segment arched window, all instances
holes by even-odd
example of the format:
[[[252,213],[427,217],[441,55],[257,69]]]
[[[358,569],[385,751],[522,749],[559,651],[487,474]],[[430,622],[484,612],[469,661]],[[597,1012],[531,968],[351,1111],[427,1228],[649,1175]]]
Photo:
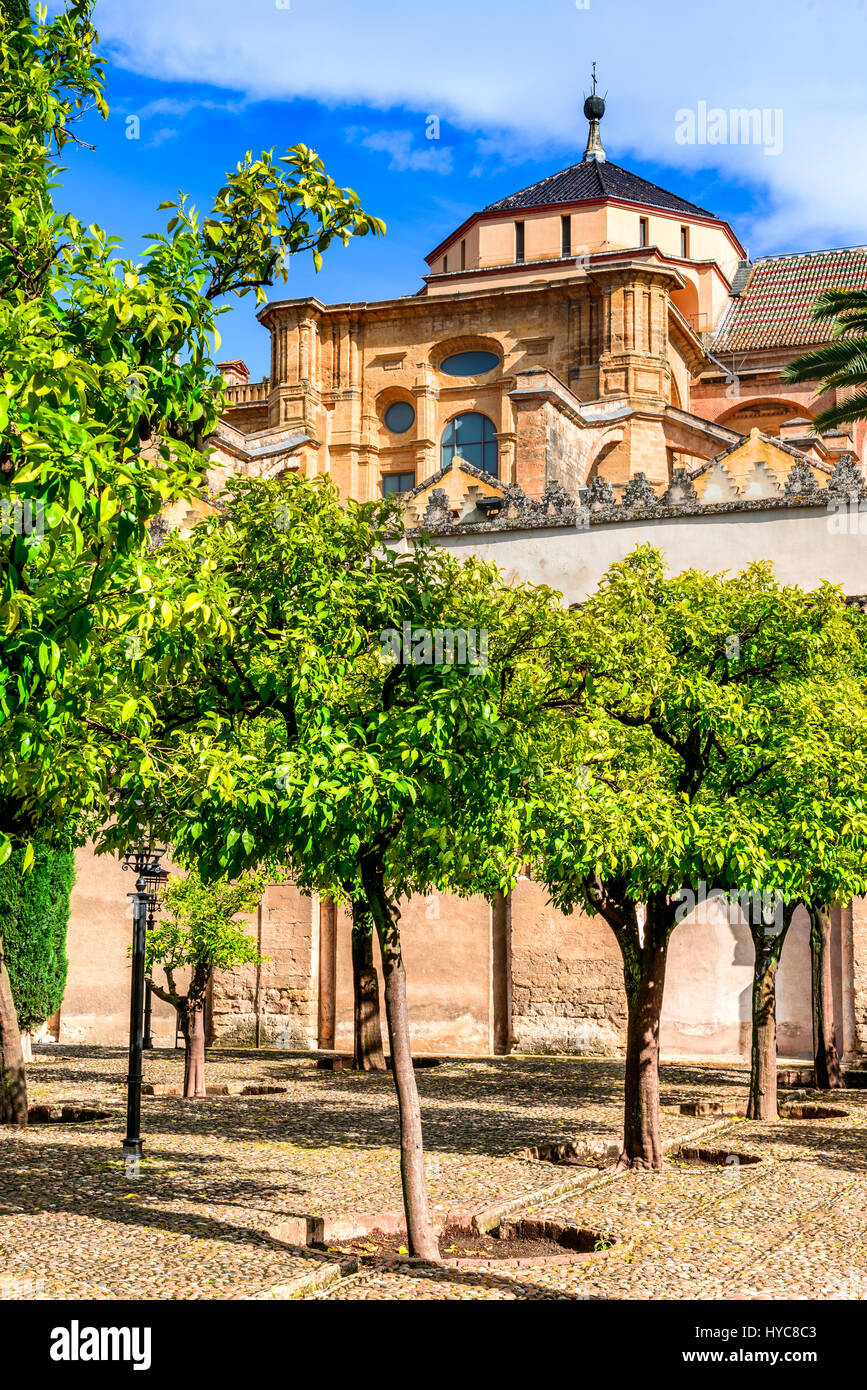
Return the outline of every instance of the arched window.
[[[498,471],[498,450],[495,427],[489,418],[479,412],[466,412],[452,419],[446,427],[442,438],[441,463],[444,468],[457,456],[480,470],[496,476]]]

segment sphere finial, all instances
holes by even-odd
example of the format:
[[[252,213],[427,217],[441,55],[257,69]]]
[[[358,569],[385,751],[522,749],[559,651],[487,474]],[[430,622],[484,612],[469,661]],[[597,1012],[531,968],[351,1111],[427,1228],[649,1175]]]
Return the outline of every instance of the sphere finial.
[[[585,118],[589,121],[590,125],[587,144],[583,157],[584,161],[605,162],[606,158],[599,131],[599,123],[605,113],[605,99],[596,92],[596,65],[595,60],[592,65],[592,93],[585,98],[583,110]]]
[[[597,82],[596,75],[596,61],[592,65],[592,93],[584,101],[584,115],[587,120],[599,120],[605,115],[605,100],[597,94],[596,87]]]

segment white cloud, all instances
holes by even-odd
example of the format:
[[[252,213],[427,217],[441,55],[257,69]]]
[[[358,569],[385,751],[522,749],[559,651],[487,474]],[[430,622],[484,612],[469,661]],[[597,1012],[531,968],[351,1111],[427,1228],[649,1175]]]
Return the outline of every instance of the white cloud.
[[[170,140],[177,138],[179,131],[177,128],[169,127],[161,127],[151,134],[145,143],[151,147],[156,147]]]
[[[140,120],[155,115],[167,115],[183,117],[195,111],[213,111],[237,114],[241,112],[247,103],[242,100],[218,101],[193,97],[181,99],[170,97],[163,97],[152,100],[137,110]]]
[[[358,131],[359,143],[368,149],[389,154],[389,168],[398,171],[423,171],[447,174],[451,172],[453,165],[451,148],[438,146],[435,142],[420,145],[415,132],[408,130],[381,130],[368,132]]]
[[[867,183],[861,172],[867,136],[860,57],[867,37],[867,9],[862,0],[731,0],[724,6],[683,5],[682,0],[592,0],[587,10],[567,0],[475,0],[438,0],[434,5],[403,0],[292,0],[288,9],[266,0],[238,5],[237,0],[154,0],[145,5],[122,0],[99,0],[95,19],[114,60],[139,73],[165,80],[211,84],[251,99],[311,98],[333,105],[358,103],[380,108],[400,107],[510,144],[513,160],[522,147],[550,146],[558,161],[580,156],[586,129],[579,109],[592,58],[598,61],[601,90],[610,89],[603,135],[611,159],[627,164],[638,155],[676,167],[701,168],[764,190],[764,202],[744,229],[765,244],[862,241],[867,227]],[[765,157],[760,147],[733,145],[680,146],[675,139],[675,112],[700,102],[722,107],[782,109],[785,139],[779,156]],[[399,168],[428,167],[410,162],[421,149],[392,138],[392,147],[382,146]]]

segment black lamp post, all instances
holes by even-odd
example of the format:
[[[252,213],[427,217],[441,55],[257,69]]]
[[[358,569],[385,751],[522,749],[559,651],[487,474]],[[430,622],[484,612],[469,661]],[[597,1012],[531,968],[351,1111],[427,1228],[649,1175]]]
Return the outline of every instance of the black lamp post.
[[[149,897],[147,924],[147,932],[155,927],[156,915],[160,907],[159,888],[171,877],[165,869],[159,868],[154,876],[144,874],[148,884],[147,890]],[[153,1047],[152,1032],[152,991],[150,982],[146,979],[145,986],[143,1049],[151,1051]]]
[[[126,895],[133,900],[133,937],[128,1075],[127,1080],[127,1131],[122,1148],[127,1164],[136,1163],[141,1158],[143,1142],[140,1135],[143,1031],[143,1011],[145,987],[145,941],[149,915],[155,903],[156,890],[166,876],[160,865],[160,859],[166,850],[149,846],[139,845],[124,856],[123,871],[133,870],[136,874],[136,892]]]

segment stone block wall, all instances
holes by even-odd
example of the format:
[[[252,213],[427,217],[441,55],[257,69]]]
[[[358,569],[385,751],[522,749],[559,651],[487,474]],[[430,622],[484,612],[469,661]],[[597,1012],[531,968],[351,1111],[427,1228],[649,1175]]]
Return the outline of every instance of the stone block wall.
[[[853,1028],[853,1049],[862,1054],[867,1053],[867,899],[856,899],[847,911],[850,917],[851,937],[851,1020]]]
[[[584,483],[587,466],[587,454],[586,432],[572,419],[552,403],[548,403],[546,410],[546,458],[545,481],[557,481],[573,499],[578,496],[578,489]]]
[[[569,1052],[611,1055],[620,1053],[625,1037],[626,1011],[619,951],[611,930],[600,918],[590,919],[579,912],[567,917],[549,904],[545,889],[539,884],[522,878],[511,897],[512,1024],[515,1051],[524,1052]]]
[[[211,990],[209,1033],[217,1044],[276,1046],[293,1050],[317,1046],[316,1003],[316,957],[318,950],[319,900],[301,894],[293,884],[269,886],[258,915],[251,920],[248,930],[261,941],[261,952],[266,958],[261,967],[247,966],[216,976]]]

